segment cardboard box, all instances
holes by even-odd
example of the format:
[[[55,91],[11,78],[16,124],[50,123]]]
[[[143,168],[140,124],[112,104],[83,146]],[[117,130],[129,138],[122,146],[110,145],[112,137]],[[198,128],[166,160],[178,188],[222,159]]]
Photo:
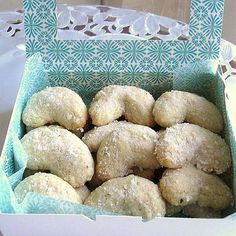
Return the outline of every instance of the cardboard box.
[[[5,236],[18,235],[63,235],[67,234],[78,235],[131,235],[156,234],[167,235],[236,235],[235,214],[223,219],[157,218],[149,222],[142,222],[140,217],[112,216],[105,216],[112,213],[69,202],[56,200],[33,193],[28,194],[22,205],[17,203],[12,190],[21,180],[26,164],[26,157],[20,141],[25,132],[25,128],[21,120],[21,114],[29,98],[36,92],[41,90],[47,86],[65,86],[79,93],[88,106],[95,93],[108,84],[120,84],[135,85],[150,91],[156,99],[164,91],[172,89],[194,92],[205,97],[216,104],[223,114],[225,123],[225,138],[230,146],[233,160],[233,169],[235,170],[236,147],[235,128],[227,111],[224,84],[218,69],[218,64],[224,1],[192,0],[190,26],[190,38],[186,41],[162,41],[112,40],[64,41],[57,38],[56,2],[52,0],[24,0],[27,55],[29,58],[26,64],[24,75],[16,102],[2,154],[0,173],[0,213],[0,229]],[[236,173],[234,173],[233,184],[235,186]]]

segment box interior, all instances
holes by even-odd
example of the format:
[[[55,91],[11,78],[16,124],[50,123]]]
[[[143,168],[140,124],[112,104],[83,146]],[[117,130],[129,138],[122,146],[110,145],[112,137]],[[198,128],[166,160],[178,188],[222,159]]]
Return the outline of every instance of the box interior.
[[[25,200],[21,205],[17,203],[11,190],[21,181],[26,164],[26,155],[19,140],[23,137],[25,131],[25,127],[21,120],[21,114],[29,98],[35,93],[48,86],[60,86],[60,83],[55,80],[55,75],[46,72],[40,55],[36,54],[28,60],[25,67],[25,73],[22,81],[10,124],[6,142],[2,153],[3,161],[3,168],[9,180],[5,179],[6,189],[1,194],[8,198],[8,207],[6,203],[5,210],[0,208],[4,213],[57,213],[55,214],[70,213],[83,214],[94,220],[97,215],[105,215],[114,214],[108,212],[69,202],[56,200],[33,193],[28,194]],[[143,88],[150,92],[156,100],[162,92],[173,89],[191,92],[198,94],[205,97],[217,105],[223,114],[225,125],[224,136],[231,149],[234,170],[236,154],[235,149],[236,144],[233,136],[231,124],[230,125],[225,105],[225,93],[223,80],[221,79],[217,61],[207,61],[191,64],[177,70],[172,74],[168,74],[168,80],[163,79],[167,74],[153,74],[153,82],[156,86],[145,84],[145,77],[150,76],[149,74],[143,74],[133,75],[132,81],[137,81],[137,84],[129,83],[129,80],[121,78],[118,84],[125,85],[135,85]],[[95,86],[91,86],[91,89],[84,89],[82,84],[83,82],[76,84],[70,83],[73,78],[66,80],[65,86],[77,92],[84,100],[88,106],[96,92],[108,84],[117,84],[117,78],[112,76],[103,81],[103,83],[96,83],[98,76],[96,72],[88,75],[85,73],[83,78],[86,82],[89,78],[92,82],[95,82]],[[235,181],[232,174],[234,172],[231,170],[222,177],[232,189],[235,185]],[[234,209],[228,209],[224,214],[225,216],[235,211]]]

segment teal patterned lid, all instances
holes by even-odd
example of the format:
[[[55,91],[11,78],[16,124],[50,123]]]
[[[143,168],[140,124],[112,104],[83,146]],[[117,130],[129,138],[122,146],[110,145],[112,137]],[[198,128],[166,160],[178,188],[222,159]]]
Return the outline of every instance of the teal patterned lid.
[[[224,5],[224,0],[191,0],[191,6],[189,32],[190,36],[188,40],[175,40],[171,41],[153,40],[61,40],[57,38],[57,27],[56,4],[56,0],[24,0],[25,18],[25,26],[26,40],[27,56],[31,56],[37,52],[41,53],[46,69],[64,80],[68,79],[74,73],[75,69],[79,72],[87,72],[91,71],[100,73],[107,72],[114,75],[118,73],[146,73],[171,72],[178,67],[199,60],[218,59],[219,55],[222,28]]]

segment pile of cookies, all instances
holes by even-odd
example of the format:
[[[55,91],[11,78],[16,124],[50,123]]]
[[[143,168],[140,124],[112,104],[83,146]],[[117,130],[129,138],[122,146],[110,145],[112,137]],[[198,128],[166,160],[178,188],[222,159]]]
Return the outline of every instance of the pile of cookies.
[[[221,217],[221,211],[233,205],[233,196],[229,187],[217,176],[229,170],[231,163],[230,149],[224,140],[220,135],[223,130],[223,119],[221,114],[214,104],[202,97],[188,92],[172,91],[164,93],[155,101],[151,94],[144,90],[133,86],[124,86],[112,85],[104,88],[97,93],[88,109],[79,95],[71,90],[63,87],[49,87],[33,95],[29,100],[22,114],[22,119],[28,131],[21,140],[24,149],[27,156],[27,169],[24,180],[14,189],[18,202],[22,202],[27,192],[35,192],[55,198],[79,203],[124,215],[141,216],[146,219],[150,219],[162,216],[170,216],[182,211],[186,216],[195,217]]]

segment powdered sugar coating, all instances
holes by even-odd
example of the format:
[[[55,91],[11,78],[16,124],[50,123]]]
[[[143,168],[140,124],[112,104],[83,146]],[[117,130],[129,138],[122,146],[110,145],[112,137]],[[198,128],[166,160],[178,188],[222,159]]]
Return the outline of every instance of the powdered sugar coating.
[[[86,199],[84,204],[101,209],[106,210],[125,215],[137,216],[141,216],[146,219],[151,219],[156,217],[165,216],[165,203],[161,196],[157,185],[150,181],[141,177],[130,175],[131,176],[117,178],[109,180],[103,184],[91,193],[89,197]]]
[[[87,145],[91,152],[96,152],[98,149],[102,141],[111,133],[115,130],[124,129],[125,129],[131,126],[135,127],[136,125],[132,123],[124,121],[115,121],[113,122],[103,126],[97,127],[95,127],[91,130],[84,134],[83,139],[82,137],[83,142]]]
[[[166,92],[159,97],[155,103],[153,110],[154,119],[160,126],[165,127],[170,127],[178,123],[182,123],[186,120],[189,123],[195,124],[210,130],[216,133],[220,133],[223,129],[223,119],[221,114],[215,105],[206,99],[195,94],[186,92],[178,91],[172,91],[170,92]]]
[[[196,204],[201,207],[209,207],[215,210],[221,210],[226,208],[230,206],[233,202],[233,196],[228,186],[218,177],[214,175],[208,174],[192,166],[188,166],[183,168],[177,169],[167,169],[164,173],[160,181],[159,185],[162,196],[167,202],[175,206],[185,206],[193,204]]]
[[[208,130],[196,125],[185,123],[181,124],[178,124],[171,127],[160,133],[157,143],[156,148],[157,159],[161,165],[170,168],[179,168],[189,163],[193,164],[198,168],[207,172],[213,172],[217,174],[220,174],[226,171],[231,165],[231,161],[230,150],[228,146],[222,138],[218,135]]]
[[[136,124],[144,125],[152,127],[155,123],[152,114],[152,112],[155,101],[151,94],[144,90],[133,86],[109,85],[111,86],[104,87],[101,91],[97,93],[89,109],[89,113],[92,119],[92,123],[97,126],[105,125],[117,119],[123,115],[125,116],[125,119]]]
[[[37,128],[31,131],[24,136],[21,141],[24,148],[27,154],[27,168],[34,170],[50,170],[51,173],[56,175],[60,177],[69,183],[74,187],[78,187],[84,185],[85,182],[91,180],[94,173],[94,162],[91,154],[88,148],[77,136],[65,129],[59,126],[55,126],[45,126]]]
[[[157,139],[157,134],[155,131],[148,127],[140,125],[136,125],[134,126],[130,126],[124,129],[115,130],[103,140],[98,150],[97,154],[97,158],[96,173],[99,178],[104,181],[112,178],[125,176],[131,172],[131,168],[136,166],[147,169],[158,169],[160,166],[156,158],[155,153],[155,147]]]
[[[14,191],[17,199],[19,203],[22,202],[28,192],[36,192],[46,196],[62,200],[72,201],[73,202],[82,203],[82,201],[80,197],[72,186],[62,179],[52,174],[44,173],[40,173],[40,172],[26,178],[22,181],[17,186]]]
[[[56,122],[62,126],[70,130],[75,130],[84,127],[88,118],[88,114],[86,106],[81,98],[78,94],[71,90],[67,88],[63,87],[49,87],[39,92],[34,94],[29,100],[23,112],[22,117],[23,122],[28,126],[33,127],[39,127],[49,123],[54,123]]]

